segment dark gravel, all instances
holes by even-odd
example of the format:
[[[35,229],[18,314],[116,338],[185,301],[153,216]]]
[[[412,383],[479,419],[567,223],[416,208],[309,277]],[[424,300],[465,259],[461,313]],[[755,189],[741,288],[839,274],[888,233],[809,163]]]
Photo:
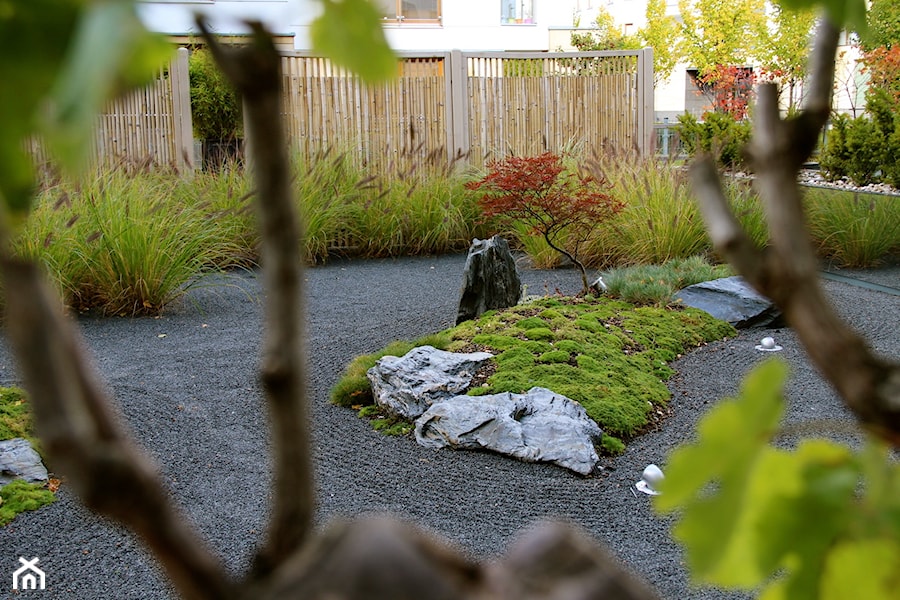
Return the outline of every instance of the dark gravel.
[[[675,363],[678,374],[671,381],[673,414],[660,429],[633,441],[624,456],[606,460],[606,476],[584,479],[554,466],[527,464],[484,453],[425,450],[409,439],[384,438],[348,411],[328,404],[326,395],[347,362],[356,355],[378,349],[395,338],[412,338],[449,327],[454,319],[464,256],[338,262],[306,272],[309,313],[309,346],[320,523],[335,517],[389,511],[436,531],[476,558],[500,555],[522,528],[544,516],[560,517],[578,523],[653,584],[668,599],[742,597],[717,591],[690,588],[681,551],[668,535],[669,522],[653,515],[648,497],[634,494],[631,489],[646,463],[665,464],[666,454],[676,445],[691,438],[698,418],[719,399],[734,393],[743,374],[764,357],[753,349],[764,333],[756,331],[698,349]],[[256,275],[239,273],[207,280],[209,287],[194,290],[183,305],[160,318],[80,318],[80,324],[98,365],[137,439],[158,463],[175,500],[235,573],[245,568],[263,527],[269,481],[266,418],[255,371],[260,348],[261,294]],[[47,591],[32,593],[43,598],[110,598],[144,600],[174,597],[159,569],[131,534],[85,511],[64,484],[57,504],[21,516],[0,531],[0,575],[3,593],[10,593],[10,573],[18,567],[18,557],[38,557],[47,575]],[[843,314],[886,356],[900,357],[900,297],[828,281],[824,285]],[[791,420],[848,416],[834,394],[815,373],[790,330],[773,331],[793,369],[788,391]],[[529,294],[572,292],[578,281],[573,272],[522,269]],[[8,352],[0,347],[0,383],[18,383]],[[900,288],[900,269],[894,267],[878,272],[878,282]]]

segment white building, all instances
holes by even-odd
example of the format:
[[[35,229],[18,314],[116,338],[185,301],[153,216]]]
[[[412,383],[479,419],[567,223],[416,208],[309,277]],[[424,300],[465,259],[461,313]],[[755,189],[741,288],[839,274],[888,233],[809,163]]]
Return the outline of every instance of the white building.
[[[382,9],[383,21],[389,43],[396,50],[422,51],[435,50],[493,51],[493,50],[551,51],[549,31],[554,28],[571,27],[575,0],[375,0]],[[148,28],[188,41],[198,34],[193,15],[199,13],[205,15],[213,31],[222,35],[246,33],[242,21],[249,18],[264,21],[277,36],[280,47],[302,50],[310,49],[309,26],[320,10],[319,0],[158,0],[138,2],[139,14]]]
[[[654,101],[657,122],[668,121],[674,123],[679,115],[687,111],[699,116],[705,109],[706,101],[699,93],[691,75],[694,65],[679,63],[667,81],[656,83]],[[839,51],[836,76],[834,106],[837,111],[859,114],[864,104],[865,78],[857,61],[859,53],[844,34]],[[611,14],[624,34],[632,34],[646,25],[646,12],[647,0],[575,0],[575,16],[582,28],[588,27],[594,22],[601,7]],[[678,0],[666,0],[666,14],[681,21]],[[567,49],[572,47],[562,46]]]

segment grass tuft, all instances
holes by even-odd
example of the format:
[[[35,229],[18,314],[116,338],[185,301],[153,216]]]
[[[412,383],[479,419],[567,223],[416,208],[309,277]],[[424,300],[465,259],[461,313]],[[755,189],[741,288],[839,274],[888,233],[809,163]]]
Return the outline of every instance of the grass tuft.
[[[670,303],[674,293],[690,285],[732,275],[732,269],[727,265],[712,265],[701,256],[695,256],[684,259],[675,259],[660,265],[642,265],[613,269],[604,273],[603,278],[608,287],[608,294],[633,304],[644,305],[664,306]]]
[[[840,266],[858,268],[877,267],[887,256],[900,252],[900,201],[895,197],[816,189],[809,189],[806,195],[805,202],[811,237],[818,246],[820,256],[834,260]]]

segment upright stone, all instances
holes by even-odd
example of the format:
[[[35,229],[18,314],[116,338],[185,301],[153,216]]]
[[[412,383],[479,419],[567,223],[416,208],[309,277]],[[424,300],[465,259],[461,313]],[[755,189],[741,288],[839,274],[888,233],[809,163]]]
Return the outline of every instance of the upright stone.
[[[501,236],[495,236],[487,240],[474,239],[468,253],[464,273],[464,279],[456,324],[475,318],[489,310],[511,307],[517,304],[521,297],[521,283],[512,254],[506,241]]]

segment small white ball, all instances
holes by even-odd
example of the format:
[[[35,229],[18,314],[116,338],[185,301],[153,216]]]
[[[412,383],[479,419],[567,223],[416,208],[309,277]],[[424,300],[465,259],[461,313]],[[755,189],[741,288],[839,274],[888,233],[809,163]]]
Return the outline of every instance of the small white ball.
[[[761,340],[760,344],[763,348],[768,349],[773,349],[775,346],[775,340],[771,337],[766,337]]]

